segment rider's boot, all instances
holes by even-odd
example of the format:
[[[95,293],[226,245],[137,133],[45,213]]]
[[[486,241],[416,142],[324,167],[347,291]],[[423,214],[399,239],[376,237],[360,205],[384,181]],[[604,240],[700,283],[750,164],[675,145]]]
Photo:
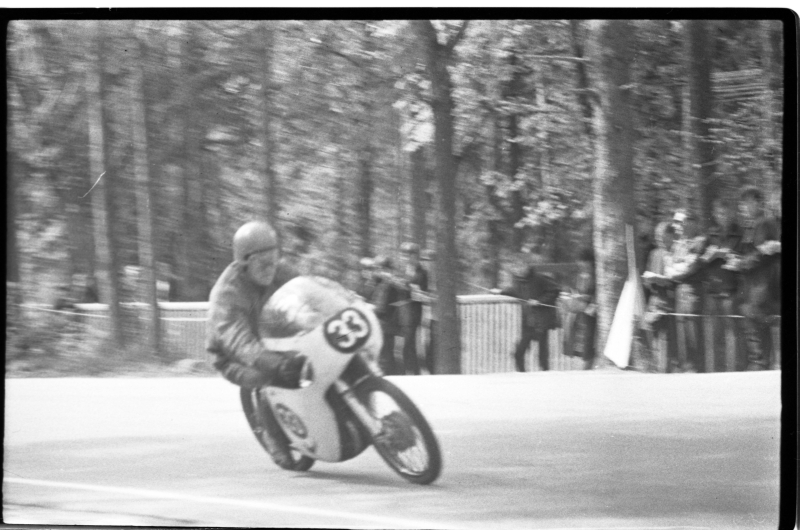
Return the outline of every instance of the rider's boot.
[[[286,469],[292,469],[295,463],[291,453],[289,439],[283,431],[278,422],[274,414],[267,404],[267,398],[262,391],[257,410],[261,425],[263,429],[260,435],[268,452],[275,463],[280,467]]]

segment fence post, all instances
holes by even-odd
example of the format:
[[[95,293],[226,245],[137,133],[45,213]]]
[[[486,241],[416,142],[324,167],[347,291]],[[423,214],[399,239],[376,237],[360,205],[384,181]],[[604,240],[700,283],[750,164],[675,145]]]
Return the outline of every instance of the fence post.
[[[673,317],[670,315],[666,315],[662,317],[665,321],[663,324],[665,329],[659,330],[656,334],[656,342],[657,346],[656,350],[657,354],[656,363],[657,369],[659,373],[667,373],[670,359],[669,353],[670,347],[669,340],[671,337],[670,328],[675,324],[672,321]]]
[[[781,321],[779,316],[775,321],[775,323],[770,326],[770,331],[772,334],[772,369],[781,370]]]
[[[705,348],[705,372],[708,373],[715,371],[716,366],[716,342],[715,340],[716,324],[714,317],[703,316],[702,319]]]
[[[726,366],[726,371],[737,371],[738,355],[738,343],[732,318],[726,318],[726,322],[724,327],[726,351],[725,350]]]

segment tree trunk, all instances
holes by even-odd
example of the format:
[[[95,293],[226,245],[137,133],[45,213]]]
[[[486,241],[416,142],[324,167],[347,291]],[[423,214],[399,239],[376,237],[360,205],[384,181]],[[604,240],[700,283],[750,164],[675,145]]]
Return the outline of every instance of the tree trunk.
[[[17,199],[16,184],[20,167],[19,160],[14,144],[15,134],[13,108],[9,98],[8,113],[9,111],[7,150],[7,220],[6,228],[7,238],[6,272],[7,306],[7,317],[6,326],[8,338],[8,330],[14,327],[19,320],[21,313],[20,305],[24,302],[20,286],[20,257],[16,223],[17,213]]]
[[[376,141],[374,137],[375,129],[373,125],[375,119],[374,90],[374,81],[366,62],[358,70],[360,94],[358,95],[360,115],[356,115],[353,126],[357,133],[358,138],[356,159],[358,164],[358,186],[356,212],[357,216],[357,229],[359,256],[364,257],[372,256],[372,207],[374,191],[374,180]],[[376,48],[376,44],[369,25],[364,22],[361,26],[361,43],[366,54],[373,54]]]
[[[502,248],[505,240],[502,229],[502,219],[506,212],[497,204],[492,204],[494,191],[490,186],[488,190],[488,197],[490,204],[490,213],[487,222],[487,228],[489,239],[486,247],[488,264],[488,284],[494,288],[499,286],[500,276]],[[493,172],[498,173],[502,172],[502,129],[498,113],[494,107],[491,111],[492,129],[492,149],[491,168]]]
[[[195,80],[199,74],[197,66],[190,56],[191,51],[196,43],[194,23],[184,21],[182,58],[183,82],[182,91],[188,98],[182,111],[184,139],[182,150],[183,167],[181,173],[183,196],[183,202],[181,212],[181,245],[178,262],[179,292],[182,301],[206,301],[208,293],[208,279],[205,264],[208,257],[208,246],[209,240],[204,211],[204,184],[202,138],[205,133],[203,117],[204,110],[199,99],[200,88]]]
[[[7,239],[7,259],[6,281],[17,284],[20,280],[19,247],[18,243],[16,221],[17,196],[16,191],[16,184],[19,168],[18,157],[14,143],[15,137],[15,129],[14,125],[15,117],[12,108],[9,104],[8,136],[7,159],[7,223],[6,227]]]
[[[425,151],[422,146],[418,146],[414,151],[410,153],[411,193],[410,199],[412,211],[412,240],[422,248],[426,248],[427,244],[427,214],[428,194],[427,190],[428,178],[425,161]]]
[[[346,270],[349,258],[351,254],[351,245],[350,234],[348,229],[347,216],[349,199],[346,172],[341,171],[335,180],[334,187],[335,199],[333,203],[334,208],[335,230],[336,235],[333,253],[333,258],[335,269],[335,275],[339,276]]]
[[[588,137],[593,138],[592,122],[593,112],[591,102],[589,95],[589,83],[586,63],[583,61],[576,61],[577,87],[577,98],[581,108],[583,117],[584,130]],[[584,58],[584,43],[581,25],[582,21],[570,19],[571,44],[573,55],[580,58]]]
[[[520,142],[519,117],[515,111],[510,111],[508,118],[508,136],[506,140],[509,145],[509,153],[508,174],[510,179],[515,183],[525,178],[520,173],[523,162],[522,146]],[[514,250],[519,252],[524,241],[524,229],[516,225],[523,218],[525,213],[524,209],[525,203],[522,196],[522,191],[516,187],[511,193],[511,228],[513,235]],[[510,64],[514,69],[507,91],[507,99],[513,100],[522,96],[523,88],[523,82],[522,75],[516,68],[518,64],[518,57],[516,51],[511,51]]]
[[[266,212],[266,217],[273,226],[277,226],[278,213],[278,188],[276,179],[275,162],[277,151],[273,133],[272,118],[273,103],[272,98],[273,86],[272,65],[275,43],[275,32],[272,21],[262,21],[260,29],[262,39],[260,52],[261,57],[262,93],[262,128],[261,132],[264,185]]]
[[[453,115],[452,83],[447,66],[452,57],[452,50],[457,41],[450,41],[444,45],[439,44],[435,29],[429,20],[415,20],[414,26],[423,46],[426,69],[431,82],[431,104],[434,116],[435,132],[435,164],[439,188],[439,209],[436,238],[436,272],[439,301],[437,308],[439,313],[438,342],[438,355],[435,361],[435,373],[440,374],[456,374],[461,372],[460,360],[461,352],[459,318],[456,298],[458,281],[457,269],[458,265],[456,242],[456,168],[453,153]]]
[[[103,43],[104,39],[102,24],[98,21],[92,21],[90,25],[92,40],[86,80],[87,88],[90,164],[93,188],[90,192],[92,204],[93,227],[96,257],[96,265],[95,269],[100,301],[109,304],[111,320],[111,332],[116,347],[120,350],[124,348],[124,337],[120,309],[118,272],[112,227],[109,218],[110,190],[111,175],[106,175],[106,147],[104,137],[104,120],[102,75],[103,71],[102,64],[104,53]]]
[[[634,39],[633,35],[634,27],[630,21],[623,20],[601,21],[591,21],[592,47],[592,59],[596,77],[595,84],[599,94],[599,103],[594,110],[595,152],[595,171],[593,187],[594,225],[594,245],[596,260],[598,323],[598,351],[603,351],[622,288],[628,274],[625,224],[634,225],[633,124],[630,89],[626,87],[631,81],[630,67],[633,62]],[[602,357],[598,362],[603,366],[611,363]]]
[[[709,120],[712,116],[713,104],[711,84],[711,69],[712,43],[708,38],[709,28],[706,20],[688,20],[687,25],[687,54],[688,58],[691,144],[692,171],[689,175],[697,175],[696,197],[701,231],[705,232],[711,221],[711,210],[712,190],[716,189],[714,159],[714,146],[711,142],[711,136]]]
[[[372,146],[364,146],[366,152],[362,152],[358,158],[358,198],[357,203],[359,251],[361,257],[369,256],[372,254],[371,233],[372,218],[371,213],[371,207],[374,184],[372,174],[372,156],[370,152]]]
[[[146,124],[146,105],[144,95],[145,74],[144,67],[147,62],[144,56],[143,45],[137,34],[144,29],[140,23],[134,21],[132,35],[133,46],[131,53],[132,76],[129,88],[130,90],[134,160],[134,170],[136,181],[136,201],[138,236],[137,240],[138,246],[139,264],[143,274],[143,283],[146,289],[145,298],[149,308],[148,316],[145,327],[149,354],[160,355],[160,320],[155,272],[154,235],[154,202],[148,162],[148,148]]]
[[[395,173],[395,197],[400,198],[395,203],[395,214],[393,235],[394,243],[393,248],[397,249],[401,246],[405,239],[404,224],[404,220],[406,216],[404,204],[405,191],[407,179],[405,173],[405,153],[403,150],[403,140],[401,132],[401,117],[399,111],[392,109],[392,115],[395,147],[394,151]]]
[[[767,188],[766,192],[767,202],[774,214],[781,215],[781,194],[780,177],[782,169],[782,163],[781,150],[782,140],[779,127],[780,119],[776,117],[781,115],[780,104],[781,99],[778,93],[780,89],[780,83],[775,81],[779,78],[779,65],[773,45],[772,33],[772,26],[776,22],[769,20],[761,20],[761,63],[764,76],[762,127],[762,132],[759,136],[760,154],[758,158],[761,162],[763,174]]]

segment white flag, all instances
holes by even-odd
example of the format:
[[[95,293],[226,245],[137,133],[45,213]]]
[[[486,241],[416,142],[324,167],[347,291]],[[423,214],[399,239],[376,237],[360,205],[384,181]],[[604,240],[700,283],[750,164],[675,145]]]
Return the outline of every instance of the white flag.
[[[621,368],[629,367],[632,346],[636,325],[643,315],[645,309],[643,288],[635,266],[635,251],[633,245],[633,229],[627,224],[626,231],[628,252],[629,274],[624,286],[614,315],[604,351],[604,355]]]

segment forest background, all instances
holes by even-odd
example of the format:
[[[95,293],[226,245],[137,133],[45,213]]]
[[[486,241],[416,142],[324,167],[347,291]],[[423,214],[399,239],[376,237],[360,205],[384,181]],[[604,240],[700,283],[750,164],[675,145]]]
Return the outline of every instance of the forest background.
[[[8,25],[7,48],[7,318],[7,343],[10,359],[66,355],[70,349],[113,348],[124,357],[160,356],[155,280],[170,281],[172,301],[202,301],[231,258],[231,235],[243,222],[258,217],[271,220],[281,231],[286,256],[306,270],[355,286],[361,256],[394,256],[404,240],[436,251],[443,372],[458,372],[458,327],[455,296],[501,285],[524,253],[535,253],[548,263],[573,263],[583,247],[595,247],[602,345],[626,272],[624,224],[635,226],[640,263],[655,225],[680,207],[696,214],[696,231],[708,224],[710,201],[755,184],[765,191],[771,214],[780,218],[783,126],[784,20],[575,20],[363,21],[15,20]],[[19,304],[51,304],[76,273],[97,278],[100,301],[111,305],[112,333],[95,344],[74,344],[47,319],[23,318]],[[139,266],[151,323],[135,335],[125,334],[123,270]]]

